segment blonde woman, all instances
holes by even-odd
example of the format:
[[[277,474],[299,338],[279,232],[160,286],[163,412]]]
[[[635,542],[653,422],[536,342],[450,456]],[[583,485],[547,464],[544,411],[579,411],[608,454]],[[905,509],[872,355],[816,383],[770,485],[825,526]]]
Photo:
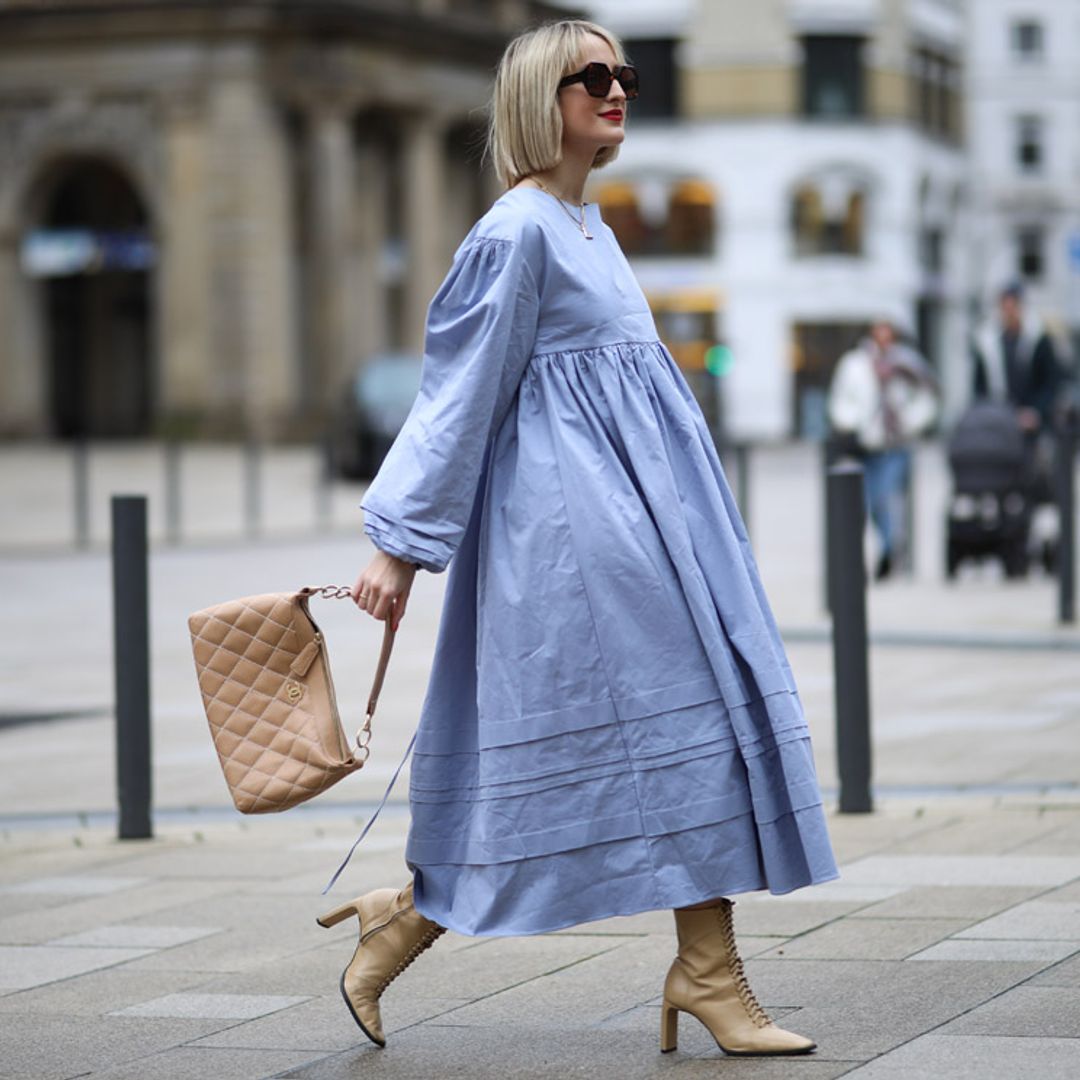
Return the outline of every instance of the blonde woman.
[[[446,927],[466,935],[525,935],[652,909],[673,908],[679,950],[663,984],[661,1050],[675,1049],[678,1011],[698,1017],[728,1054],[796,1054],[814,1050],[813,1041],[774,1026],[752,994],[735,947],[728,894],[767,889],[779,894],[836,877],[807,731],[793,679],[738,515],[699,407],[657,332],[644,296],[596,203],[582,202],[588,174],[616,158],[638,82],[617,38],[593,23],[571,20],[541,26],[510,42],[496,75],[488,149],[507,190],[467,234],[428,310],[422,385],[412,412],[362,501],[365,531],[379,550],[353,586],[356,604],[377,619],[401,623],[416,570],[449,571],[436,655],[418,729],[410,782],[409,884],[367,893],[323,917],[324,926],[358,915],[360,940],[340,984],[351,1013],[368,1037],[383,1046],[379,995]]]

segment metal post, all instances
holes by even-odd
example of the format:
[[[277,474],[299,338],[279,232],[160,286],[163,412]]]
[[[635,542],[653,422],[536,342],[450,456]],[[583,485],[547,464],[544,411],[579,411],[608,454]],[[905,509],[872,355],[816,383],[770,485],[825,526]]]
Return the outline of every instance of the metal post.
[[[257,537],[261,529],[262,508],[261,491],[261,478],[262,452],[260,444],[253,438],[245,442],[244,461],[244,482],[245,526],[247,534],[251,539]]]
[[[1076,550],[1075,524],[1076,510],[1076,486],[1075,475],[1077,420],[1074,410],[1070,409],[1061,425],[1057,442],[1057,498],[1060,522],[1058,547],[1059,623],[1070,624],[1075,622],[1076,580],[1075,572]]]
[[[147,547],[147,501],[145,496],[113,496],[111,501],[114,622],[114,654],[116,713],[116,768],[119,808],[118,839],[151,838],[151,757]]]
[[[866,605],[866,575],[863,547],[865,508],[862,467],[855,462],[844,462],[829,469],[827,480],[827,538],[834,661],[834,682],[837,758],[840,787],[839,810],[844,813],[872,812],[870,714]]]
[[[821,535],[823,564],[822,571],[823,593],[823,606],[826,611],[831,611],[831,576],[829,550],[829,534],[828,479],[830,470],[842,457],[842,443],[834,436],[829,435],[821,441],[822,513],[822,526]]]
[[[900,569],[909,576],[913,576],[915,572],[916,522],[916,473],[918,458],[915,445],[908,448],[908,467],[902,495],[903,505],[904,542],[901,551],[902,556]]]
[[[316,445],[318,475],[315,487],[316,509],[316,526],[322,530],[329,530],[332,524],[334,464],[334,453],[333,440],[330,435],[325,435]]]
[[[166,517],[166,541],[171,544],[179,544],[181,540],[182,505],[181,482],[181,445],[179,440],[170,438],[164,442],[164,452]]]
[[[90,544],[90,502],[89,445],[85,436],[77,436],[73,444],[74,529],[76,546],[80,549],[86,549]]]

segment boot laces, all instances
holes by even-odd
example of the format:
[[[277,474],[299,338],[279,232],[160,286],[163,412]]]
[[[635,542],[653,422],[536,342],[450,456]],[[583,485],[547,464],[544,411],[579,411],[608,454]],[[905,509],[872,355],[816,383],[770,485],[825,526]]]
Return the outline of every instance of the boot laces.
[[[731,917],[731,903],[718,907],[718,919],[724,941],[728,967],[739,998],[754,1025],[761,1028],[771,1025],[772,1020],[756,998],[748,982],[742,960],[737,950],[733,921]]]
[[[396,977],[402,973],[422,952],[431,947],[435,940],[445,932],[445,928],[433,923],[431,928],[427,930],[421,939],[403,955],[396,965],[376,988],[374,997],[378,998]]]

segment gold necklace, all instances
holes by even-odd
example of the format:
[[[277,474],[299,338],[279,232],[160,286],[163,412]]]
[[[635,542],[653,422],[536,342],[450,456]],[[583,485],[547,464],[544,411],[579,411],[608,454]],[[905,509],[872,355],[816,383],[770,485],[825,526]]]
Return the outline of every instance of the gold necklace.
[[[587,239],[593,239],[594,235],[589,232],[586,225],[585,208],[585,203],[580,205],[580,220],[571,212],[564,200],[549,189],[534,177],[530,177],[539,188],[555,198],[564,211],[581,231],[583,236]]]

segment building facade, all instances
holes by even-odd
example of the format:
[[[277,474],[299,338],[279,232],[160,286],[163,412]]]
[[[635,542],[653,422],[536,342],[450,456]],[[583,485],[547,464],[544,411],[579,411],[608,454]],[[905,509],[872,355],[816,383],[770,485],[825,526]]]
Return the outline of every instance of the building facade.
[[[1080,5],[1070,0],[980,0],[970,5],[967,88],[970,120],[970,155],[976,227],[972,241],[971,273],[974,287],[984,310],[1001,284],[1011,279],[1024,282],[1032,304],[1064,343],[1080,351]]]
[[[507,40],[529,21],[561,13],[529,0],[405,0],[388,3],[245,0],[216,4],[136,0],[112,5],[0,0],[0,435],[126,437],[159,434],[283,436],[315,430],[363,359],[386,349],[420,349],[426,308],[465,232],[497,193],[493,178],[479,170],[484,107],[494,66]]]
[[[965,393],[970,298],[965,254],[969,224],[962,73],[966,31],[963,4],[953,0],[673,0],[661,7],[641,0],[604,1],[589,7],[596,19],[619,33],[642,74],[642,98],[631,107],[627,140],[616,162],[595,176],[589,190],[624,243],[661,323],[661,333],[684,353],[685,366],[709,366],[713,357],[730,370],[714,384],[722,393],[726,433],[737,440],[823,434],[825,393],[834,363],[870,320],[885,314],[907,324],[937,368],[954,409]]]

